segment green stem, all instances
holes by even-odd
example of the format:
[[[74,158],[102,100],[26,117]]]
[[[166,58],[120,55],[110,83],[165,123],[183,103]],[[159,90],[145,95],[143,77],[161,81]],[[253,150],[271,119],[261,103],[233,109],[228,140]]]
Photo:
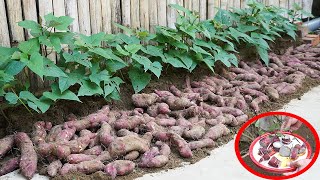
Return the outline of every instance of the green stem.
[[[11,88],[12,92],[18,97],[18,99],[22,105],[26,108],[31,115],[33,115],[33,113],[31,111],[21,99],[20,97],[19,99],[19,97],[15,91]]]

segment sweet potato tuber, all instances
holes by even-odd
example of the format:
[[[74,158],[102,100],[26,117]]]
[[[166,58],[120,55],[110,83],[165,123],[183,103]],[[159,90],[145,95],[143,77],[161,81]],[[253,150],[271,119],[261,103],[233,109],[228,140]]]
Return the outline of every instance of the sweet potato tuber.
[[[137,151],[133,151],[129,152],[127,155],[125,155],[124,159],[127,160],[131,160],[131,161],[135,160],[139,157],[140,153]]]
[[[46,128],[46,123],[43,121],[39,121],[37,122],[33,125],[32,140],[35,144],[38,144],[42,142],[45,142],[45,139],[47,135]]]
[[[148,107],[147,112],[150,116],[155,117],[159,114],[167,114],[171,112],[170,108],[169,107],[166,103],[158,103],[156,104],[155,104],[151,106]]]
[[[0,140],[0,157],[1,159],[3,155],[4,156],[9,150],[11,150],[14,145],[14,137],[13,135],[9,135],[1,139]]]
[[[103,150],[101,146],[100,145],[96,145],[98,146],[95,146],[91,148],[84,151],[83,152],[84,154],[89,155],[100,155],[101,154]]]
[[[146,123],[144,118],[142,117],[144,116],[140,116],[137,115],[133,116],[128,116],[124,118],[120,118],[119,120],[115,121],[114,126],[114,127],[116,130],[123,129],[133,129],[139,125],[145,123]]]
[[[134,151],[138,151],[142,153],[146,152],[149,148],[149,142],[146,140],[142,138],[133,135],[129,135],[127,136],[122,137],[118,137],[113,141],[111,142],[108,148],[108,152],[109,151],[111,156],[114,157],[127,154],[129,152]]]
[[[70,164],[68,163],[64,164],[60,171],[60,174],[63,175],[64,175],[70,172],[78,172],[86,174],[90,174],[104,169],[105,165],[100,161],[96,160],[91,160],[93,161],[85,161],[78,164]]]
[[[176,125],[182,127],[183,128],[187,128],[188,129],[192,127],[192,123],[187,120],[184,118],[179,118],[177,121]]]
[[[169,146],[165,144],[161,144],[162,149],[164,147],[165,147],[161,153],[157,147],[153,147],[142,156],[141,161],[138,166],[140,167],[147,168],[157,168],[162,167],[167,164],[168,160],[169,160],[168,155],[170,154],[170,150]],[[169,147],[169,153],[168,151],[167,147],[168,149]]]
[[[157,102],[157,101],[159,97],[158,95],[154,93],[148,94],[143,93],[141,94],[133,94],[132,97],[133,104],[137,107],[140,107],[145,108],[150,106],[156,102]]]
[[[37,169],[37,163],[38,159],[37,154],[34,148],[33,144],[31,140],[27,134],[22,132],[17,132],[19,133],[16,133],[14,138],[17,146],[20,150],[21,154],[19,166],[21,170],[21,174],[30,179],[33,177]]]
[[[168,104],[171,110],[181,110],[189,107],[196,104],[192,102],[188,99],[184,97],[177,97],[173,96],[169,96],[165,98],[164,101],[165,102]]]
[[[0,169],[0,176],[7,174],[19,168],[20,157],[19,159],[19,157],[15,157],[15,158],[10,159],[4,162],[3,163]]]
[[[265,87],[264,89],[267,96],[271,98],[269,99],[275,100],[279,99],[279,94],[277,90],[275,88],[271,87]]]
[[[66,128],[68,129],[63,129],[57,136],[55,140],[57,142],[64,142],[68,141],[72,138],[76,131],[76,128]]]
[[[194,126],[189,130],[184,131],[183,136],[184,137],[188,139],[198,140],[199,139],[203,137],[205,133],[205,128],[199,125],[196,125]]]
[[[57,139],[56,138],[61,131],[62,131],[62,127],[64,126],[60,125],[57,125],[53,127],[52,127],[49,133],[46,138],[47,142],[53,142]]]
[[[112,127],[108,124],[110,123],[104,122],[103,122],[100,129],[98,130],[97,135],[99,137],[99,141],[105,146],[107,147],[114,139],[114,138],[111,133],[112,129]]]
[[[255,74],[245,72],[247,73],[243,74],[238,74],[236,78],[237,80],[241,80],[251,82],[261,82],[262,78],[259,76]]]
[[[89,161],[93,160],[98,156],[93,155],[79,154],[71,154],[66,158],[68,162],[68,163],[73,164],[77,164],[84,161]]]
[[[159,147],[159,153],[160,155],[169,156],[171,152],[171,150],[169,146],[169,145],[161,141],[157,141],[155,144]]]
[[[81,138],[82,137],[88,137],[92,140],[96,138],[97,137],[97,133],[94,133],[89,130],[85,129],[84,129],[82,130],[81,130],[79,134]]]
[[[204,136],[205,140],[207,138],[213,139],[211,140],[215,140],[225,135],[227,135],[231,132],[230,131],[224,124],[218,124],[210,128]]]
[[[217,109],[223,113],[231,114],[231,115],[235,116],[239,116],[244,114],[243,111],[240,110],[240,109],[229,107],[217,107]]]
[[[215,146],[215,142],[211,139],[201,139],[203,140],[193,141],[189,142],[188,144],[191,150],[203,148],[211,148]]]
[[[152,167],[153,164],[151,164],[151,160],[156,156],[160,154],[158,147],[152,147],[151,149],[144,153],[141,159],[141,162],[137,165],[140,167],[145,167],[143,168]]]
[[[264,93],[257,90],[246,88],[240,88],[241,93],[250,95],[254,97],[264,96],[267,97]]]
[[[94,160],[98,160],[102,162],[108,161],[112,159],[112,157],[111,157],[109,152],[108,151],[105,151],[101,152],[101,154],[97,156],[98,157]]]
[[[225,106],[225,102],[223,97],[215,94],[213,93],[207,93],[209,94],[204,94],[203,98],[205,102],[206,101],[209,101],[216,104],[218,106]]]
[[[64,123],[64,127],[67,128],[76,128],[77,131],[80,131],[84,129],[88,129],[92,127],[96,127],[100,125],[100,123],[104,121],[108,121],[108,115],[110,111],[109,106],[105,106],[97,112],[89,115],[80,120],[74,121],[68,121]]]
[[[262,104],[260,103],[265,102],[269,100],[267,99],[263,96],[261,96],[256,98],[250,103],[250,106],[255,112],[259,112],[260,110],[259,104]]]
[[[169,132],[172,132],[177,134],[181,136],[182,136],[183,132],[185,131],[186,127],[176,126],[172,126],[169,128]]]
[[[154,122],[150,122],[146,124],[146,127],[147,131],[151,132],[153,136],[154,137],[159,140],[164,141],[166,141],[170,139],[169,133],[167,132],[165,128],[161,126]]]
[[[178,118],[182,117],[186,118],[190,118],[198,115],[199,113],[199,107],[194,105],[195,106],[192,106],[188,108],[183,110],[173,111],[170,113],[170,115],[175,117]]]
[[[180,135],[173,133],[169,134],[171,135],[171,139],[174,145],[177,146],[179,153],[182,157],[187,158],[191,158],[193,155],[191,150],[188,145],[188,144]]]
[[[170,88],[169,87],[171,93],[175,95],[173,96],[181,97],[182,96],[182,92],[177,88],[173,85],[171,85]]]
[[[135,166],[135,163],[131,161],[127,160],[117,160],[115,161],[110,163],[105,166],[104,171],[106,173],[112,177],[113,179],[117,176],[121,176],[126,175],[130,173],[134,170]]]
[[[46,157],[52,155],[56,155],[59,159],[65,158],[72,153],[79,153],[83,151],[84,151],[89,144],[90,142],[90,138],[88,137],[79,137],[78,139],[69,141],[67,142],[59,142],[43,143],[39,144],[38,149],[38,153],[42,156]]]
[[[52,164],[51,162],[47,168],[47,172],[49,176],[54,177],[57,175],[62,167],[63,164],[62,164],[60,160],[55,160],[57,161],[53,161]]]
[[[174,96],[174,94],[170,93],[172,92],[166,91],[154,90],[155,94],[156,94],[161,98],[168,96]]]
[[[156,117],[155,121],[158,125],[165,126],[174,126],[176,123],[176,119],[175,119],[171,117],[167,116],[168,117]]]
[[[245,114],[235,117],[235,120],[229,125],[234,126],[238,126],[246,122],[248,119],[249,118],[248,115]]]
[[[134,135],[138,136],[138,134],[134,132],[130,131],[126,129],[120,129],[122,130],[118,130],[116,134],[117,134],[118,137],[123,137],[129,135]]]

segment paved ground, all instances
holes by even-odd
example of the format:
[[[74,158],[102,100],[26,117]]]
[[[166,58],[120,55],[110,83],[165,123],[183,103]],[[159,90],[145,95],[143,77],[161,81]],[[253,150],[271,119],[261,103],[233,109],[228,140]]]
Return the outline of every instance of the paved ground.
[[[185,180],[208,179],[217,179],[240,180],[252,180],[261,179],[246,171],[238,161],[234,152],[234,140],[225,145],[212,151],[211,155],[195,164],[186,166],[165,172],[149,174],[137,179],[142,180],[160,180],[164,179],[173,180],[181,179]],[[299,100],[293,100],[280,111],[284,111],[294,113],[308,120],[315,128],[320,135],[320,119],[319,115],[320,103],[320,85],[307,93]],[[311,169],[302,175],[293,179],[298,180],[304,180],[302,179],[314,180],[319,179],[320,175],[319,166],[320,168],[320,159],[318,159]],[[17,172],[13,172],[13,173],[0,177],[0,180],[24,180]],[[45,180],[49,178],[37,175],[31,180]]]

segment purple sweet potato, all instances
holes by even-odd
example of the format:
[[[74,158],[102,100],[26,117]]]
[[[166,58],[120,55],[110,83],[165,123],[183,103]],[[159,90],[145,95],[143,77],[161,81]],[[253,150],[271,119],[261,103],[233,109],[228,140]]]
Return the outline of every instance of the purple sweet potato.
[[[79,134],[81,136],[79,137],[84,137],[85,136],[90,138],[91,139],[95,138],[97,135],[97,134],[90,131],[91,130],[84,129],[82,130],[81,130]]]
[[[111,176],[113,179],[117,176],[121,176],[129,174],[133,171],[135,167],[135,163],[131,161],[127,160],[116,160],[106,165],[104,169],[104,172]]]
[[[184,97],[177,97],[173,96],[169,96],[165,98],[164,101],[165,102],[168,104],[171,110],[180,110],[185,109],[193,105],[195,105],[195,103],[190,101],[190,100]]]
[[[12,135],[10,135],[5,137],[1,139],[0,140],[0,157],[1,159],[3,155],[4,156],[9,150],[11,150],[14,145],[14,136]]]
[[[109,152],[108,151],[105,151],[101,152],[101,154],[97,156],[98,157],[94,160],[98,160],[102,162],[108,161],[112,159],[112,157],[111,157]]]
[[[203,97],[204,101],[209,101],[217,105],[218,106],[225,106],[225,102],[223,97],[215,94],[213,93],[207,93],[209,94],[204,94]]]
[[[57,175],[58,175],[59,172],[63,165],[60,160],[57,160],[52,162],[48,165],[47,170],[47,172],[49,176],[54,177]]]
[[[136,94],[132,95],[132,100],[134,105],[137,107],[145,108],[150,106],[157,102],[157,101],[159,98],[159,96],[158,95],[154,93],[148,94],[143,93],[141,94]]]
[[[211,148],[215,146],[216,145],[214,141],[211,139],[201,139],[203,140],[193,141],[189,142],[188,144],[191,150],[193,150],[203,148]]]
[[[230,131],[224,124],[218,124],[210,128],[204,136],[205,140],[207,138],[213,139],[211,140],[215,140],[225,135],[227,135],[231,132]]]
[[[220,112],[230,114],[234,116],[239,116],[244,114],[242,110],[236,108],[228,107],[217,107],[217,108]]]
[[[57,136],[55,140],[57,142],[64,142],[68,141],[72,138],[76,131],[76,128],[66,128],[68,129],[63,129]]]
[[[176,121],[176,125],[182,127],[183,128],[187,128],[188,129],[192,127],[192,123],[190,122],[184,118],[180,118]]]
[[[235,120],[229,125],[234,126],[238,126],[244,123],[249,119],[248,115],[244,114],[236,117],[235,116]]]
[[[149,163],[151,162],[151,158],[152,159],[156,156],[160,154],[159,149],[158,147],[151,147],[153,148],[149,148],[151,149],[149,150],[142,155],[141,162],[137,165],[140,167],[148,168],[146,167],[152,167],[153,164]]]
[[[191,139],[196,140],[200,139],[204,136],[205,132],[205,128],[199,125],[196,125],[194,126],[189,130],[184,131],[183,136],[184,137],[188,139]]]
[[[45,139],[47,135],[46,128],[46,123],[43,121],[39,121],[37,122],[33,125],[32,140],[35,144],[39,144],[40,143],[45,142]]]
[[[164,116],[166,117],[156,117],[155,121],[158,125],[165,126],[165,127],[168,126],[174,126],[176,123],[176,119],[173,118],[168,116]]]
[[[108,147],[108,146],[114,139],[114,138],[111,133],[112,133],[112,127],[108,124],[110,123],[104,122],[103,122],[100,129],[98,130],[97,135],[99,137],[99,141],[105,146]]]
[[[168,104],[164,103],[157,103],[153,105],[148,107],[147,112],[150,116],[155,117],[159,114],[167,114],[171,112],[171,111]]]
[[[140,155],[141,154],[137,151],[133,151],[129,152],[129,153],[125,155],[124,159],[127,160],[131,160],[132,161],[137,159]]]
[[[275,100],[279,99],[279,93],[278,92],[275,88],[271,87],[266,87],[264,88],[265,94],[269,97],[270,97],[271,100]]]
[[[241,93],[250,95],[254,97],[266,96],[267,97],[263,92],[253,89],[245,88],[240,88]]]
[[[67,163],[73,164],[77,164],[84,161],[89,161],[93,160],[98,156],[93,155],[79,154],[71,154],[65,159],[69,162]]]
[[[91,148],[84,151],[83,152],[84,154],[89,155],[100,155],[101,154],[103,150],[101,146],[100,145],[96,145],[98,146],[95,146]]]
[[[138,136],[138,134],[134,132],[130,131],[126,129],[121,129],[119,130],[118,130],[116,134],[117,134],[118,137],[123,137],[129,135],[133,135]]]
[[[172,92],[166,91],[154,90],[155,94],[156,94],[161,98],[168,96],[174,96],[174,94],[170,93]]]
[[[20,150],[21,154],[19,166],[21,171],[21,174],[30,179],[33,177],[37,169],[37,163],[38,159],[37,154],[34,147],[32,142],[30,138],[27,134],[22,132],[17,132],[19,133],[16,133],[14,138],[17,146]]]
[[[153,147],[142,156],[141,161],[138,165],[139,167],[146,168],[157,168],[162,167],[166,165],[169,159],[167,154],[169,152],[165,152],[165,154],[161,154],[158,148],[157,147]],[[170,155],[170,152],[169,153]]]
[[[262,78],[261,80],[261,77],[255,74],[245,72],[247,73],[243,74],[238,74],[236,78],[237,80],[241,80],[251,82],[261,82]]]
[[[95,160],[91,160],[93,161],[84,161],[78,164],[70,164],[68,163],[64,164],[60,171],[60,174],[63,175],[64,175],[70,172],[78,172],[86,174],[91,174],[98,171],[103,170],[105,166],[101,161]]]
[[[57,139],[56,138],[61,131],[62,131],[62,127],[64,126],[60,125],[57,125],[53,127],[52,127],[46,138],[46,141],[49,142],[53,142]]]
[[[10,159],[4,162],[3,163],[0,169],[0,176],[2,176],[11,172],[19,168],[20,157],[19,159],[19,157],[15,157],[15,158]]]
[[[114,127],[116,130],[123,129],[133,129],[139,125],[145,123],[146,123],[144,118],[143,116],[139,116],[135,115],[136,116],[128,116],[124,118],[120,118],[119,120],[115,121],[114,126]]]
[[[260,111],[260,107],[259,105],[263,102],[265,102],[269,100],[263,96],[261,96],[256,98],[250,103],[250,107],[256,112],[259,112]]]
[[[113,141],[111,142],[108,148],[108,152],[109,151],[111,156],[114,157],[115,157],[127,154],[129,152],[134,151],[138,151],[142,153],[146,152],[149,148],[149,142],[146,140],[142,138],[136,136],[130,135],[122,137],[118,137]]]
[[[64,123],[64,127],[67,128],[76,128],[77,131],[81,131],[81,130],[99,126],[101,122],[108,121],[108,115],[110,111],[109,106],[105,106],[97,112],[89,115],[80,120],[74,121],[68,121]]]
[[[191,158],[193,155],[191,150],[188,145],[188,144],[182,137],[177,134],[173,133],[171,133],[171,139],[174,145],[177,146],[179,153],[182,157],[187,158]]]
[[[187,127],[177,126],[172,126],[169,128],[169,132],[172,132],[177,134],[181,136],[182,136],[182,135],[185,130],[185,129],[189,129]],[[190,127],[192,126],[191,124]]]
[[[171,150],[168,144],[165,143],[161,141],[157,141],[156,144],[159,148],[159,153],[160,155],[169,156],[171,152]]]
[[[199,113],[199,107],[194,105],[195,106],[192,106],[186,109],[176,111],[172,111],[170,114],[170,116],[172,116],[178,118],[182,117],[186,118],[190,118],[198,115]]]
[[[43,143],[39,144],[38,148],[38,152],[41,156],[46,157],[52,155],[56,155],[59,159],[65,158],[72,153],[80,153],[84,151],[89,144],[90,142],[90,138],[88,137],[79,137],[78,139],[69,141],[67,142],[59,142]]]
[[[182,96],[182,92],[176,87],[173,85],[171,85],[170,88],[169,87],[171,93],[175,95],[173,96],[181,97]]]

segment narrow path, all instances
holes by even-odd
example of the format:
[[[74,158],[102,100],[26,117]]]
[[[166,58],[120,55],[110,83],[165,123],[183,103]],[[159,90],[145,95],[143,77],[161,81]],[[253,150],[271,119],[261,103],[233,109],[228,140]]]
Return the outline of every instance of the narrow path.
[[[211,155],[192,165],[189,165],[179,168],[165,172],[154,173],[145,175],[137,180],[160,180],[164,179],[171,180],[176,180],[180,179],[185,180],[192,180],[201,179],[205,180],[214,179],[243,180],[257,180],[261,178],[255,176],[248,172],[238,161],[234,152],[234,141],[232,141],[227,144],[223,146],[212,151]],[[283,111],[293,113],[302,117],[309,121],[314,127],[320,135],[320,115],[319,111],[320,107],[320,86],[319,86],[312,89],[301,97],[301,100],[296,99],[292,100],[279,111]],[[320,165],[320,159],[318,158],[316,162],[307,172],[296,178],[293,179],[298,180],[304,180],[302,179],[315,180],[320,177],[320,173],[319,169]]]

